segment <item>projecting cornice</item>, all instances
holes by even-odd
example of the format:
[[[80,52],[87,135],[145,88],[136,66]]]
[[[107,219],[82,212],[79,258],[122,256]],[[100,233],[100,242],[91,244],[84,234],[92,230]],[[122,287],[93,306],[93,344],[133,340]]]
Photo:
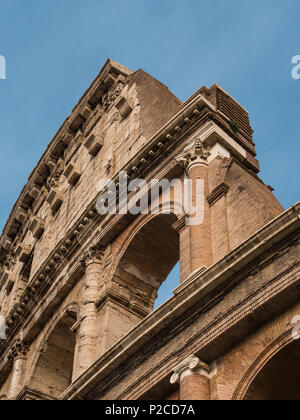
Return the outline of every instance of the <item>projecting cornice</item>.
[[[38,198],[42,189],[48,178],[56,169],[58,162],[64,151],[72,141],[77,139],[82,131],[87,136],[95,124],[103,114],[101,103],[101,99],[110,87],[117,83],[124,83],[127,76],[133,73],[123,66],[110,59],[109,59],[89,88],[84,94],[69,116],[62,125],[52,140],[35,168],[32,172],[16,203],[4,228],[0,241],[0,263],[1,261],[1,253],[6,254],[6,249],[3,247],[4,237],[13,237],[18,231],[20,227],[26,218],[26,212]],[[25,213],[23,217],[19,217],[20,213]]]
[[[181,145],[182,141],[192,136],[195,131],[209,123],[209,129],[204,136],[205,141],[211,142],[212,137],[216,135],[226,138],[225,133],[213,120],[214,114],[213,107],[201,94],[192,100],[161,129],[145,146],[136,157],[129,162],[123,169],[129,174],[129,179],[139,176],[146,178],[156,164]],[[7,316],[8,335],[12,338],[17,331],[20,321],[28,311],[31,302],[35,300],[42,290],[46,289],[49,279],[59,274],[60,267],[64,266],[68,260],[68,256],[75,252],[80,243],[84,243],[91,234],[96,221],[98,227],[104,218],[96,214],[96,201],[94,199],[70,229],[63,240],[56,246],[30,283],[30,288],[24,292],[11,311]],[[107,221],[98,238],[104,246],[111,237],[111,233],[117,231],[118,215]],[[235,140],[227,134],[232,152],[235,153],[235,148],[239,149]],[[246,158],[246,153],[237,153],[237,157],[241,156],[243,162]],[[119,173],[112,179],[117,183]],[[173,169],[165,165],[166,172]],[[56,189],[51,189],[49,197],[54,193]],[[57,199],[51,201],[56,203]]]
[[[174,297],[169,300],[155,311],[148,316],[105,354],[66,390],[60,398],[62,400],[69,400],[76,399],[79,395],[84,396],[101,391],[101,387],[105,388],[107,378],[118,369],[121,377],[122,364],[136,354],[140,354],[141,347],[145,352],[149,341],[150,348],[153,338],[158,336],[161,342],[170,330],[168,325],[175,325],[182,316],[186,321],[186,315],[191,310],[201,310],[201,302],[208,294],[212,302],[214,293],[219,296],[220,292],[220,286],[227,283],[233,276],[243,279],[243,273],[247,267],[257,259],[261,258],[276,245],[280,245],[275,252],[281,252],[288,236],[298,232],[300,227],[300,202],[275,219],[238,247],[232,251],[217,263],[205,271],[199,269],[191,275],[189,279],[174,291]],[[232,329],[226,330],[226,325],[232,326],[236,319],[236,314],[229,313],[225,316],[232,319],[224,326],[213,320],[212,323],[217,331],[216,338]],[[266,291],[260,288],[257,298],[257,309],[262,302],[262,296],[266,296]],[[254,299],[251,306],[251,317],[254,312]],[[258,315],[259,322],[262,321],[262,310]],[[265,299],[265,303],[273,297],[268,295]],[[299,281],[299,275],[296,280],[291,277],[291,281]],[[268,258],[275,258],[272,254]],[[288,287],[287,281],[284,286]],[[224,350],[223,345],[220,351]],[[297,237],[299,242],[299,232]],[[244,308],[239,308],[242,312]],[[208,334],[212,333],[208,329]],[[119,394],[118,398],[123,397]]]
[[[31,175],[28,182],[15,206],[5,227],[0,240],[0,264],[10,258],[16,247],[22,251],[24,244],[15,243],[13,238],[20,229],[33,229],[33,234],[37,239],[42,233],[44,228],[42,219],[36,219],[31,209],[34,202],[40,200],[39,189],[44,191],[53,213],[57,211],[63,199],[60,192],[57,188],[57,180],[64,174],[73,184],[81,174],[81,169],[66,164],[60,154],[64,146],[72,141],[79,140],[89,131],[94,122],[93,118],[100,118],[104,111],[97,109],[94,117],[88,111],[88,107],[100,100],[106,89],[114,83],[124,83],[124,78],[132,73],[109,59],[100,74],[78,104],[52,141],[39,163]],[[258,172],[258,163],[254,157],[255,153],[253,144],[238,133],[234,133],[230,127],[230,119],[222,115],[218,110],[200,91],[192,97],[145,145],[123,168],[129,175],[128,182],[131,178],[142,177],[146,179],[160,161],[164,159],[175,161],[169,157],[177,150],[184,147],[187,141],[193,137],[197,131],[201,130],[201,139],[210,146],[219,141],[244,165],[248,167],[254,173]],[[32,303],[41,298],[47,289],[50,280],[59,275],[61,269],[68,263],[70,255],[74,255],[82,243],[86,243],[90,237],[99,235],[97,230],[104,218],[98,215],[96,209],[96,199],[93,199],[84,210],[63,238],[40,267],[34,277],[30,282],[30,287],[25,290],[7,316],[8,337],[12,338],[17,334],[20,323],[29,314]],[[98,238],[104,246],[115,232],[119,215],[105,221]],[[92,138],[85,146],[94,154],[101,148],[101,144],[95,145]],[[164,168],[166,174],[174,169],[171,164],[167,163]],[[22,252],[22,259],[30,258],[30,250],[26,253]],[[80,125],[84,118],[92,118],[84,123],[85,128]],[[117,183],[119,171],[112,179]],[[106,106],[110,107],[109,98],[105,98]]]
[[[237,133],[233,132],[230,127],[230,118],[222,116],[223,115],[200,93],[186,103],[184,107],[150,139],[137,155],[127,163],[123,169],[128,172],[130,178],[140,176],[160,157],[176,146],[177,142],[196,127],[210,122],[216,129],[210,129],[209,136],[214,136],[215,130],[218,137],[222,139],[247,167],[255,173],[259,171],[259,165],[255,158],[255,149],[249,142]],[[78,105],[54,138],[37,166],[29,178],[29,182],[24,188],[11,213],[0,240],[0,263],[3,262],[8,252],[4,244],[5,240],[15,237],[26,218],[22,217],[22,213],[31,208],[34,202],[39,196],[39,191],[43,189],[43,182],[49,189],[49,175],[51,175],[50,190],[47,200],[51,200],[51,206],[53,213],[60,205],[62,200],[55,188],[56,179],[65,171],[60,155],[64,149],[62,145],[70,142],[71,133],[67,126],[75,130],[75,119],[74,113],[78,116],[83,108],[83,104],[89,100],[101,86],[109,86],[109,80],[112,84],[119,77],[124,77],[124,69],[116,79],[115,75],[117,70],[116,65],[109,60],[94,83],[81,100]],[[79,133],[82,129],[76,125],[76,129]],[[113,72],[114,78],[109,74]],[[117,180],[118,174],[114,176]]]

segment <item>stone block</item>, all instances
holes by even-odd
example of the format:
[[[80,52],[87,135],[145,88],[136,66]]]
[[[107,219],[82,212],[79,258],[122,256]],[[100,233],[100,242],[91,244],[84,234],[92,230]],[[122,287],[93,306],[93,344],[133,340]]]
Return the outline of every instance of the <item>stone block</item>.
[[[133,111],[133,107],[126,98],[122,97],[121,97],[119,101],[117,102],[116,107],[118,110],[120,114],[123,119],[127,118],[128,115]]]
[[[69,163],[69,164],[65,170],[64,175],[70,185],[75,185],[76,183],[79,179],[81,175],[81,170],[78,166],[71,163]]]
[[[45,229],[45,221],[42,219],[38,217],[34,217],[31,222],[29,226],[29,229],[32,233],[34,238],[39,239],[42,235]]]
[[[16,219],[19,223],[24,224],[22,223],[26,220],[27,214],[27,212],[21,207],[20,206],[16,213]]]
[[[54,213],[58,210],[61,205],[63,201],[63,197],[62,193],[56,190],[56,189],[52,189],[47,199],[47,203],[48,202],[53,213]]]
[[[5,238],[4,236],[3,247],[6,251],[9,251],[11,249],[12,243],[11,239],[10,238],[6,236]]]
[[[93,134],[91,134],[87,139],[84,145],[88,151],[90,155],[95,156],[96,156],[103,146],[103,139],[101,139]]]
[[[18,257],[19,261],[23,263],[27,262],[30,256],[31,250],[31,249],[30,245],[24,244],[19,244],[16,250],[16,256]]]

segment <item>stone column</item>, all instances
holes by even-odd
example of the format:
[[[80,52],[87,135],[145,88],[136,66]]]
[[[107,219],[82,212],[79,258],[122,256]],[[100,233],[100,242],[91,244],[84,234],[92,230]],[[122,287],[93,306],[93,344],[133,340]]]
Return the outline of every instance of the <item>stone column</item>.
[[[83,259],[86,269],[82,289],[82,303],[81,316],[79,330],[77,337],[77,346],[76,366],[74,366],[74,379],[78,378],[83,373],[92,365],[94,364],[98,357],[99,336],[98,313],[96,305],[100,295],[101,288],[103,284],[102,265],[101,259],[103,254],[101,250],[92,247],[85,255]]]
[[[199,360],[196,356],[192,355],[179,364],[174,368],[172,377],[171,378],[171,384],[180,383],[180,400],[184,401],[189,400],[196,400],[205,401],[210,400],[210,382],[209,378],[210,370],[209,366]]]
[[[18,340],[14,346],[13,346],[9,357],[13,362],[12,378],[8,394],[8,400],[16,400],[18,396],[22,390],[24,385],[24,377],[26,365],[27,358],[26,357],[28,351],[28,347],[22,340]]]
[[[211,266],[213,262],[212,251],[211,224],[210,215],[210,208],[207,199],[209,193],[208,178],[208,158],[210,154],[209,150],[200,139],[196,139],[194,144],[187,149],[182,156],[176,161],[184,167],[188,179],[192,180],[193,189],[190,199],[195,208],[197,204],[197,213],[200,215],[202,211],[202,219],[200,222],[196,220],[192,223],[188,221],[194,217],[187,217],[185,226],[180,232],[182,248],[189,249],[189,258],[188,267],[183,267],[182,272],[186,276],[180,280],[185,281],[187,276],[200,268],[207,268]],[[203,189],[200,197],[196,187],[198,182],[202,183]]]

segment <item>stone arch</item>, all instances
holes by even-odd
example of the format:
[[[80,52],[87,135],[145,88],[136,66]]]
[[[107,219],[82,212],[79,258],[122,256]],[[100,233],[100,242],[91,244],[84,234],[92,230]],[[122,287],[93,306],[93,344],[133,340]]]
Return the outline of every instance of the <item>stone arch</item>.
[[[127,248],[132,241],[132,240],[145,225],[153,219],[162,214],[165,209],[167,215],[174,215],[174,222],[181,217],[177,214],[178,209],[173,202],[168,203],[160,204],[158,207],[154,209],[156,213],[147,215],[139,215],[131,225],[129,230],[126,234],[126,239],[121,245],[119,249],[118,257],[116,262],[116,266],[124,254]]]
[[[283,334],[270,344],[255,360],[245,373],[236,390],[233,396],[233,400],[244,400],[267,399],[272,400],[281,399],[280,395],[285,396],[282,399],[287,399],[288,387],[279,391],[275,389],[276,383],[275,375],[278,374],[278,369],[282,364],[282,369],[287,367],[287,363],[291,372],[294,367],[293,360],[293,354],[299,354],[299,362],[300,358],[300,341],[293,338],[291,329]],[[298,374],[298,389],[293,391],[293,395],[298,395],[300,400],[300,386],[299,388],[300,370]],[[270,382],[272,385],[272,390],[269,389],[267,394],[264,390]],[[283,372],[281,372],[280,379],[280,383],[284,384]],[[272,371],[276,373],[272,377]],[[285,366],[283,366],[283,359],[285,362]]]
[[[29,377],[30,377],[30,387],[46,395],[57,398],[65,391],[72,382],[74,373],[73,371],[76,351],[76,337],[71,329],[78,319],[79,315],[80,307],[77,302],[73,302],[62,309],[52,320],[51,324],[46,331],[34,359]],[[39,380],[42,376],[43,380]]]
[[[169,209],[168,214],[164,214],[160,211],[155,214],[139,216],[126,234],[126,238],[119,248],[113,276],[113,282],[117,283],[119,288],[125,288],[130,290],[145,309],[145,313],[151,312],[160,286],[178,262],[180,258],[179,251],[179,235],[172,225],[179,219],[171,202]]]

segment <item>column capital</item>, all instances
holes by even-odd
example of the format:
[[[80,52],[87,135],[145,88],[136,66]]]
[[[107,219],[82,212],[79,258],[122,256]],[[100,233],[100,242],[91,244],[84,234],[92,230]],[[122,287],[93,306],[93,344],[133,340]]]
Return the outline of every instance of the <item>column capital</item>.
[[[182,154],[176,158],[177,163],[181,165],[185,170],[188,173],[191,168],[196,165],[201,165],[208,166],[208,159],[210,155],[210,147],[205,145],[204,141],[203,141],[198,136],[191,145],[187,146]]]
[[[184,377],[191,375],[200,375],[208,377],[210,372],[210,369],[208,365],[195,356],[191,355],[180,363],[173,369],[173,373],[170,380],[171,384],[180,383]]]
[[[15,343],[11,348],[8,358],[9,360],[14,361],[20,359],[26,358],[29,348],[29,345],[23,341],[19,339],[15,342]]]
[[[91,264],[96,263],[101,264],[103,260],[103,257],[105,253],[105,250],[99,246],[92,246],[94,247],[90,247],[87,251],[86,250],[83,254],[80,259],[80,263],[81,261],[86,267]]]

